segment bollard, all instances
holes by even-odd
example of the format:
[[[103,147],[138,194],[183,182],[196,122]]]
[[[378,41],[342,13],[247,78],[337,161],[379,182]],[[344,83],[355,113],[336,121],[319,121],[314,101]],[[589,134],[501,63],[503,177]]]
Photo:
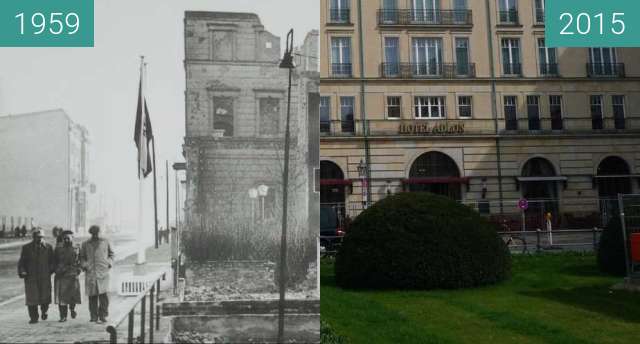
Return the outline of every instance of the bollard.
[[[142,298],[141,305],[141,320],[140,324],[141,330],[140,338],[142,343],[145,343],[145,324],[146,304],[146,295]]]
[[[129,312],[128,321],[128,326],[127,343],[133,343],[134,322],[135,313],[134,311],[135,307]]]
[[[536,230],[536,240],[537,238],[536,245],[536,252],[539,253],[540,253],[541,249],[541,231],[538,227]]]
[[[150,292],[150,296],[149,321],[149,338],[148,343],[153,343],[154,341],[154,313],[155,285],[151,288]]]

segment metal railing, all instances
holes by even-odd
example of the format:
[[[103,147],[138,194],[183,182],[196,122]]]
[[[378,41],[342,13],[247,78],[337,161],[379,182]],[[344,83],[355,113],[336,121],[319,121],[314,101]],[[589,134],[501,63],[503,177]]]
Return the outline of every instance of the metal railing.
[[[502,25],[519,25],[519,18],[518,11],[516,10],[509,10],[505,11],[499,11],[499,23]]]
[[[329,22],[333,24],[346,24],[350,23],[350,9],[346,8],[348,9],[331,9],[330,11],[330,15]]]
[[[508,245],[510,250],[523,253],[528,252],[530,247],[538,253],[549,250],[575,250],[577,249],[597,251],[600,239],[603,229],[596,227],[588,229],[567,229],[543,230],[538,228],[533,231],[520,232],[516,231],[506,231],[496,232],[507,243],[509,238],[519,238]]]
[[[540,66],[540,74],[543,76],[559,76],[559,72],[558,65],[557,63],[541,63]]]
[[[625,77],[625,63],[589,63],[586,65],[588,77]]]
[[[476,75],[476,68],[475,63],[465,64],[443,63],[434,64],[426,63],[381,63],[380,68],[380,75],[385,78],[403,78],[407,79],[411,78],[415,79],[434,78],[450,79],[461,78],[474,78]]]
[[[341,78],[348,78],[352,77],[352,64],[350,63],[332,63],[331,66],[331,75],[332,77]]]
[[[535,18],[536,24],[544,25],[545,23],[545,10],[543,9],[536,9],[536,14]]]
[[[556,117],[552,118],[544,117],[539,118],[540,125],[535,129],[531,127],[529,118],[523,114],[517,118],[501,118],[500,133],[509,135],[514,134],[524,134],[533,131],[540,133],[548,132],[551,133],[608,133],[629,132],[640,129],[640,119],[630,118],[632,117],[625,118],[621,116],[612,118],[610,117],[588,117],[584,116],[578,117]]]
[[[108,325],[106,329],[110,337],[109,342],[112,344],[118,343],[118,328],[126,319],[128,320],[127,331],[127,343],[153,343],[154,339],[154,329],[159,330],[160,313],[158,304],[160,291],[160,281],[166,277],[166,272],[161,272],[154,276],[153,282],[148,285],[143,292],[139,294],[131,304],[128,312],[122,314]],[[140,335],[134,341],[135,315],[135,309],[140,303]],[[147,297],[149,298],[149,308],[148,331],[149,336],[147,340],[145,334],[145,330],[147,309],[146,305]]]
[[[424,25],[447,26],[452,26],[456,25],[467,26],[473,25],[472,10],[451,10],[429,9],[379,9],[377,15],[378,21],[378,25]]]
[[[507,64],[503,64],[503,75],[506,76],[522,76],[522,65],[519,63],[509,63]]]

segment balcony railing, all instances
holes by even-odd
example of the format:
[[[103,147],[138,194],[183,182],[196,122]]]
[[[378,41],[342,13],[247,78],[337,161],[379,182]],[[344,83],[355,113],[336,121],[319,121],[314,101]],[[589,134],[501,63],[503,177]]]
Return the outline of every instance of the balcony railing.
[[[330,11],[330,15],[329,22],[335,24],[345,24],[350,23],[350,9],[331,9]]]
[[[461,78],[474,78],[476,75],[476,71],[475,64],[445,64],[423,63],[382,63],[380,66],[380,75],[384,78],[395,78],[412,79],[435,78],[450,79]]]
[[[556,63],[541,63],[540,66],[540,74],[543,76],[559,76],[558,64]]]
[[[519,63],[509,63],[503,65],[503,74],[506,76],[521,76],[522,74],[522,65]]]
[[[331,75],[332,77],[341,78],[348,78],[352,77],[352,64],[350,63],[332,63],[331,66]]]
[[[499,123],[501,132],[505,134],[524,134],[532,132],[537,133],[560,133],[558,132],[575,134],[582,133],[618,133],[622,132],[635,133],[640,132],[640,119],[623,118],[619,117],[593,117],[589,116],[573,117],[566,117],[562,118],[556,117],[549,118],[545,117],[537,119],[532,118],[534,123],[528,118],[523,116],[516,119],[508,119],[502,118]]]
[[[499,11],[499,23],[502,25],[519,25],[519,18],[518,11],[516,10],[509,10],[505,11]]]
[[[472,10],[440,10],[418,9],[382,9],[378,11],[378,25],[423,25],[446,26],[468,26],[473,25],[472,14]]]
[[[590,77],[625,77],[625,65],[622,63],[601,63],[595,64],[590,62],[587,66],[587,75]]]
[[[536,16],[535,18],[536,24],[540,24],[544,25],[545,21],[545,10],[543,9],[536,9]]]

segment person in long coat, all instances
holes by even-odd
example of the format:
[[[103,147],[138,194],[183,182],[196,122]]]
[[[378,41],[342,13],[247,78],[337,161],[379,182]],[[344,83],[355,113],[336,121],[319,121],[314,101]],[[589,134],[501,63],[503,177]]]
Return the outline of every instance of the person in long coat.
[[[109,243],[106,239],[99,237],[100,228],[94,225],[89,228],[91,238],[83,243],[80,252],[80,257],[81,265],[85,273],[85,285],[86,293],[89,298],[90,321],[100,323],[104,323],[108,314],[108,308],[109,302],[108,295],[110,271],[113,264],[114,254]]]
[[[58,234],[62,239],[62,244],[57,246],[54,251],[55,261],[54,296],[54,302],[58,304],[60,316],[60,322],[66,321],[69,309],[72,317],[70,318],[75,319],[77,314],[75,310],[75,305],[81,303],[80,283],[78,277],[81,271],[79,259],[79,254],[73,245],[72,238],[73,232],[68,229]]]
[[[31,324],[38,323],[38,306],[40,306],[42,321],[47,319],[47,313],[51,299],[51,275],[54,270],[54,252],[52,246],[43,241],[44,234],[39,228],[33,232],[33,240],[22,247],[20,258],[18,262],[18,273],[19,277],[24,279],[25,289],[25,303],[27,306]]]

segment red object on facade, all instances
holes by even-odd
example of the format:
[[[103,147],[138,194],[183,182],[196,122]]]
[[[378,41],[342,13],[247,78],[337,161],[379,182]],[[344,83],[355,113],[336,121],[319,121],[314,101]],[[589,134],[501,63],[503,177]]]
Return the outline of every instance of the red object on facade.
[[[633,233],[630,238],[631,242],[631,253],[632,261],[635,263],[640,262],[640,233]]]

